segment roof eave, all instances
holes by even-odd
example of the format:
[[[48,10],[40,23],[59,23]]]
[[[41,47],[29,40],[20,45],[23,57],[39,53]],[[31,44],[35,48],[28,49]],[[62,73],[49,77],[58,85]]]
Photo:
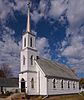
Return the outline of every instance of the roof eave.
[[[79,81],[79,79],[73,79],[64,77],[52,76],[47,75],[44,77],[50,78],[54,78],[67,80]]]

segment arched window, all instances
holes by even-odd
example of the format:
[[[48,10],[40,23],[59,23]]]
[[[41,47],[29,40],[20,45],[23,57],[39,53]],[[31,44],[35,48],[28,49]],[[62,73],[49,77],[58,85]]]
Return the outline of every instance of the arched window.
[[[26,47],[26,38],[24,38],[24,47]]]
[[[61,87],[63,90],[63,79],[61,82]]]
[[[32,78],[31,81],[31,87],[33,90],[34,86],[34,78]]]
[[[25,56],[23,56],[23,65],[25,65]]]
[[[30,59],[31,59],[31,65],[33,65],[33,54]]]
[[[75,82],[73,82],[73,87],[75,90]]]
[[[68,80],[68,88],[70,88],[70,82]]]
[[[23,79],[22,77],[21,82],[25,82],[24,77]]]
[[[25,81],[22,77],[21,82],[21,92],[25,92]]]
[[[56,88],[55,79],[53,79],[53,88]]]
[[[32,47],[32,36],[30,39],[30,47]]]

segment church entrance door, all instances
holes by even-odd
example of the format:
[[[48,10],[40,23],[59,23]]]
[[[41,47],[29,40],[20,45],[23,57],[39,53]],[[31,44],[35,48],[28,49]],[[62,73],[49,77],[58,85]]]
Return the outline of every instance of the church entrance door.
[[[25,81],[22,77],[21,84],[21,92],[25,92]]]

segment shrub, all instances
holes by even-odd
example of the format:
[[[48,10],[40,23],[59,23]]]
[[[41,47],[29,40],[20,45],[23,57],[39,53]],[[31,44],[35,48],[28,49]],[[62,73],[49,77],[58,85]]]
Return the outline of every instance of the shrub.
[[[13,93],[12,92],[6,91],[5,95],[8,96],[9,96]]]

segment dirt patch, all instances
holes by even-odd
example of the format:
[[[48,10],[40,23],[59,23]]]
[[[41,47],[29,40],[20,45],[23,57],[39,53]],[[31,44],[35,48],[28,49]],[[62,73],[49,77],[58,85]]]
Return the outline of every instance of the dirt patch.
[[[26,97],[27,96],[23,93],[16,93],[12,95],[7,98],[6,100],[27,100]]]
[[[78,94],[74,95],[69,95],[57,96],[49,96],[48,98],[44,99],[45,100],[84,100],[84,95],[81,95]],[[44,100],[42,98],[44,97],[40,98],[42,97],[39,98],[39,96],[37,97],[33,97],[31,96],[28,100]]]
[[[45,100],[84,100],[84,96],[76,95],[65,95],[63,96],[51,96]]]
[[[44,100],[42,96],[27,96],[23,93],[17,93],[15,94],[14,94],[10,96],[6,99],[4,100]],[[55,96],[49,96],[48,98],[44,99],[45,100],[84,100],[84,95],[75,94],[73,95],[69,95]]]

